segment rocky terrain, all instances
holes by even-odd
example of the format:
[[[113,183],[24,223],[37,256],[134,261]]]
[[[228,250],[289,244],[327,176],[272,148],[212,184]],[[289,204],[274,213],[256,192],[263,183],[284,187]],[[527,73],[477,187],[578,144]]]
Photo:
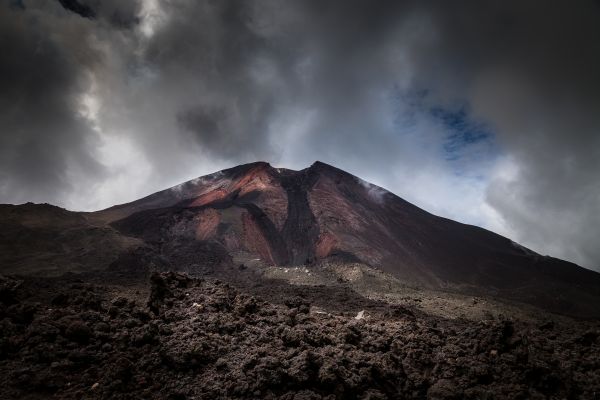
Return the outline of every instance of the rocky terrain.
[[[285,292],[271,290],[269,300],[256,296],[251,288],[236,287],[216,278],[194,279],[182,273],[153,273],[146,284],[123,283],[119,286],[104,284],[105,276],[72,276],[46,279],[1,277],[0,286],[0,398],[11,399],[151,398],[190,399],[240,398],[291,399],[404,399],[536,399],[597,398],[600,393],[600,325],[597,321],[570,323],[559,318],[528,322],[502,315],[474,320],[433,316],[414,308],[369,300],[344,287],[329,288],[325,299],[319,288],[307,286]]]

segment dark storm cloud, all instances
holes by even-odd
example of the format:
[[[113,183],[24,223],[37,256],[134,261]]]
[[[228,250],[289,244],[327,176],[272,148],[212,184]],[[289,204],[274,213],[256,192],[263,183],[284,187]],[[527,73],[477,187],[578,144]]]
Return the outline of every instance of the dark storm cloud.
[[[77,0],[59,0],[60,4],[66,9],[78,14],[83,17],[92,19],[96,17],[96,13],[91,7],[86,4],[82,3]]]
[[[86,84],[84,77],[85,67],[95,63],[93,55],[86,56],[73,54],[77,49],[77,43],[66,37],[51,39],[45,29],[52,29],[52,24],[40,20],[40,15],[0,6],[0,47],[2,51],[2,61],[0,65],[0,130],[0,192],[5,199],[13,201],[62,201],[60,192],[68,190],[72,184],[67,175],[80,173],[97,179],[102,170],[94,160],[92,152],[95,136],[77,112],[77,94]],[[73,27],[73,33],[78,31],[78,27]]]
[[[349,2],[343,7],[324,6],[309,2],[282,4],[274,2],[180,2],[164,8],[170,23],[157,31],[145,51],[144,60],[157,74],[155,85],[171,86],[175,82],[186,82],[187,93],[174,94],[181,109],[177,111],[177,122],[182,134],[196,141],[213,156],[240,162],[240,157],[273,159],[285,144],[279,141],[280,134],[269,125],[290,114],[299,113],[298,119],[309,119],[311,112],[317,120],[304,142],[308,162],[310,149],[322,147],[324,151],[335,150],[341,154],[347,151],[356,152],[366,138],[364,132],[378,116],[370,113],[374,100],[383,103],[394,73],[394,61],[386,51],[393,45],[386,34],[396,34],[403,5],[397,2],[381,2],[370,6],[364,2]],[[377,148],[369,146],[364,150],[373,154],[386,150],[384,142]],[[188,96],[192,90],[196,96]]]
[[[244,151],[252,158],[262,158],[271,156],[268,141],[268,123],[273,114],[274,105],[278,102],[276,90],[268,84],[261,83],[252,76],[252,65],[262,57],[272,57],[272,51],[265,39],[252,30],[251,3],[225,1],[209,3],[190,3],[170,12],[171,18],[180,22],[171,24],[157,34],[146,51],[146,60],[165,76],[168,84],[172,78],[182,75],[192,83],[191,87],[198,86],[199,93],[176,114],[179,128],[210,153],[236,160]],[[197,17],[190,20],[189,15]]]
[[[600,255],[594,242],[600,231],[600,78],[600,7],[593,1],[564,2],[396,1],[142,1],[61,0],[56,2],[24,1],[22,7],[1,6],[3,56],[0,99],[3,108],[0,192],[3,201],[46,200],[73,205],[85,195],[75,188],[92,181],[103,200],[97,206],[134,199],[118,197],[129,188],[135,196],[232,164],[263,159],[285,166],[302,168],[318,158],[374,180],[436,212],[498,229],[543,252],[569,258],[587,266],[600,265]],[[504,225],[493,219],[484,207],[492,207]]]
[[[77,14],[84,18],[95,19],[100,18],[110,22],[114,27],[130,28],[138,22],[139,2],[135,0],[69,0],[57,0],[65,9]]]

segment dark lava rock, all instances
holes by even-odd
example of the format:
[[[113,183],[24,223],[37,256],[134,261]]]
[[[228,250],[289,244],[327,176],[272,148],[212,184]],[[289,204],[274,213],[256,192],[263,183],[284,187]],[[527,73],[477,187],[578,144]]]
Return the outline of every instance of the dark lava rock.
[[[427,398],[433,400],[443,400],[458,399],[462,398],[462,394],[456,384],[450,380],[446,379],[439,379],[428,389],[427,394]]]
[[[292,298],[287,298],[284,302],[285,305],[289,308],[298,310],[298,312],[303,313],[305,314],[309,312],[310,308],[310,302],[309,302],[304,299],[300,297],[297,296]]]
[[[104,333],[108,333],[110,331],[110,327],[107,323],[103,322],[98,322],[95,326],[95,330],[98,332]]]
[[[70,339],[76,342],[84,344],[89,342],[92,335],[91,329],[84,323],[80,321],[73,321],[67,328],[65,332],[65,336]]]
[[[549,320],[540,325],[539,328],[541,330],[550,330],[554,329],[555,324],[554,321],[550,320]]]
[[[112,304],[114,307],[121,308],[127,305],[128,303],[128,299],[124,297],[118,297],[112,301]]]
[[[35,303],[27,284],[20,285],[12,295],[18,302],[6,307],[0,322],[0,398],[117,399],[156,398],[223,399],[459,399],[572,398],[593,399],[600,390],[600,373],[598,325],[576,322],[567,327],[556,322],[552,329],[517,321],[499,320],[482,321],[448,320],[413,312],[402,307],[382,305],[381,309],[367,309],[367,301],[346,291],[337,303],[331,300],[327,314],[310,312],[310,305],[322,296],[322,289],[303,288],[302,296],[294,296],[283,290],[277,303],[267,302],[224,283],[205,279],[195,280],[178,273],[153,274],[149,286],[148,309],[142,308],[124,295],[115,299],[113,293],[81,281],[67,290],[58,281],[55,293],[48,293],[46,303]],[[90,293],[112,308],[99,312],[92,303],[66,301],[50,307],[53,298],[63,292],[72,300]],[[369,310],[367,319],[355,320],[356,309]],[[109,315],[114,307],[118,312],[114,318]]]
[[[60,293],[54,297],[51,302],[52,305],[57,306],[63,306],[67,304],[68,304],[69,298],[69,296],[65,293]]]
[[[577,341],[585,346],[590,346],[595,343],[596,343],[599,336],[600,336],[600,332],[598,331],[592,330],[588,330],[580,336],[577,340]]]
[[[20,280],[0,275],[0,303],[7,305],[13,304],[18,301],[16,295],[17,297],[17,292],[23,282]]]

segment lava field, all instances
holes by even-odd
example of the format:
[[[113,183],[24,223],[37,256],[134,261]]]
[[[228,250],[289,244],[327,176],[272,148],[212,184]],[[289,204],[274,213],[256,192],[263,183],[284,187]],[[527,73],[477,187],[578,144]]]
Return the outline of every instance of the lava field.
[[[374,302],[357,295],[337,303],[331,299],[326,308],[314,306],[320,294],[306,287],[302,298],[286,290],[271,294],[269,302],[216,278],[195,279],[181,273],[153,273],[146,284],[116,286],[72,274],[56,279],[0,277],[0,397],[4,399],[137,399],[141,398],[176,399],[555,399],[598,398],[600,391],[600,325],[596,321],[565,325],[549,319],[541,325],[503,318],[475,321],[434,317],[415,309]],[[349,312],[364,307],[362,313]]]

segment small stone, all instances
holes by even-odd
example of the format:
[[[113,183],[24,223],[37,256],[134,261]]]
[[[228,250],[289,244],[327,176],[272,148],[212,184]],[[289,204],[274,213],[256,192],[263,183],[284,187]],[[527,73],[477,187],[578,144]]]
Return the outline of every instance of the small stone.
[[[103,322],[100,322],[95,325],[95,330],[99,332],[106,333],[110,331],[110,327],[107,323]]]
[[[138,326],[138,322],[136,319],[130,318],[126,320],[124,324],[127,328],[133,328],[137,326]]]
[[[595,343],[600,335],[600,333],[596,331],[592,330],[588,330],[582,335],[580,337],[577,341],[585,346],[590,346]]]
[[[215,364],[214,364],[216,369],[220,370],[227,369],[228,365],[226,360],[222,358],[220,358],[216,360]]]
[[[92,332],[89,327],[80,321],[75,321],[68,326],[65,333],[68,338],[76,342],[81,343],[87,343],[92,335]]]
[[[97,381],[96,383],[94,383],[91,387],[92,390],[96,390],[100,385]]]
[[[553,330],[555,325],[554,322],[555,321],[550,320],[541,324],[539,327],[540,330]]]
[[[445,399],[452,399],[459,398],[460,391],[453,382],[447,379],[441,379],[436,382],[428,389],[427,394],[427,398],[430,399],[440,400]]]
[[[359,320],[365,319],[365,312],[366,311],[362,310],[361,311],[357,313],[357,314],[354,318],[354,319]]]
[[[123,297],[118,297],[112,301],[112,305],[116,307],[124,307],[128,302],[127,298]]]
[[[51,304],[57,306],[62,306],[68,304],[69,298],[70,297],[66,294],[64,293],[60,293],[54,297],[51,301]]]
[[[498,351],[496,349],[492,349],[494,350],[491,350],[489,354],[494,357],[498,355]]]

